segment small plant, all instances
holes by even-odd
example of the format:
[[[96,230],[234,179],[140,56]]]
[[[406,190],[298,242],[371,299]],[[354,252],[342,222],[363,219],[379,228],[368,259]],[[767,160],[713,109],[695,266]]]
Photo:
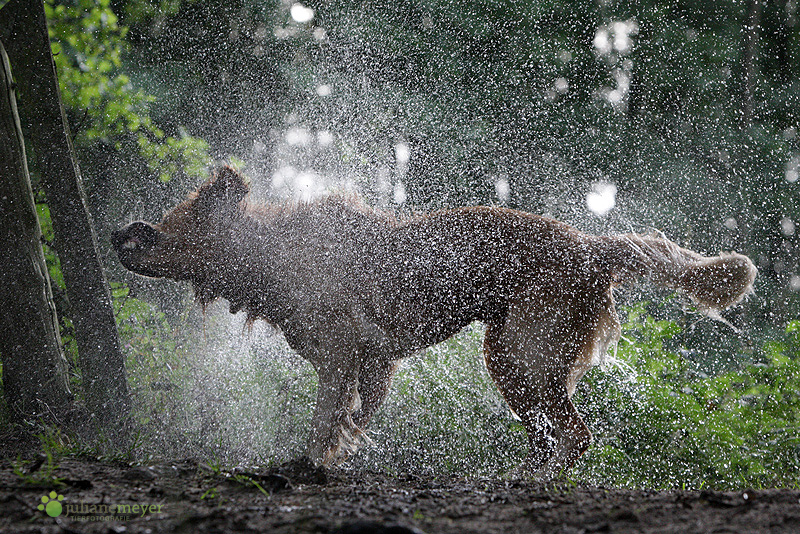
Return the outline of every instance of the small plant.
[[[26,484],[34,486],[55,487],[63,485],[63,481],[53,474],[58,466],[58,459],[72,451],[72,447],[65,445],[66,438],[58,429],[47,426],[39,436],[41,451],[34,460],[23,460],[20,456],[13,463],[13,473]]]
[[[243,474],[232,473],[231,478],[238,483],[246,487],[252,487],[256,489],[265,496],[269,496],[269,494],[260,483],[255,480],[251,477]]]
[[[24,460],[19,456],[12,464],[12,469],[14,474],[26,485],[45,487],[52,487],[64,485],[60,478],[53,476],[53,472],[57,466],[53,462],[49,456],[40,464],[40,459],[32,461]]]
[[[217,487],[211,487],[205,491],[200,497],[201,500],[211,500],[215,499],[219,497],[219,491]]]

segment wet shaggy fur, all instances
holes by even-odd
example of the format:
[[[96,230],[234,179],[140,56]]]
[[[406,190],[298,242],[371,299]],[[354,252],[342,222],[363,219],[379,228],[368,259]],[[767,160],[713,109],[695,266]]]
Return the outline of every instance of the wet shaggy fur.
[[[123,266],[140,275],[190,281],[201,304],[221,297],[229,301],[231,312],[245,311],[249,320],[263,319],[279,327],[292,348],[313,364],[320,379],[308,455],[326,465],[356,450],[365,437],[363,430],[386,396],[399,359],[444,340],[475,320],[486,323],[485,362],[501,393],[527,429],[530,452],[516,473],[546,480],[571,466],[588,447],[592,436],[571,401],[576,383],[620,336],[612,287],[644,277],[663,287],[680,290],[710,315],[739,302],[751,289],[757,271],[748,257],[733,253],[710,258],[682,248],[660,235],[590,236],[555,220],[513,210],[493,207],[472,207],[442,211],[401,221],[338,197],[288,206],[250,206],[246,200],[248,188],[239,172],[223,166],[189,198],[169,212],[159,224],[133,223],[113,234],[113,243]]]

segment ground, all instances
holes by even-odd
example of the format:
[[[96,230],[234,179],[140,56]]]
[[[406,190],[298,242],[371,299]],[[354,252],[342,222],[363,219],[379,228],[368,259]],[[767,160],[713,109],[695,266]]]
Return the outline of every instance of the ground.
[[[143,467],[80,458],[62,459],[55,464],[42,457],[24,465],[14,460],[0,460],[0,533],[122,532],[131,533],[194,532],[356,533],[360,534],[537,532],[546,533],[612,532],[709,533],[800,532],[800,491],[781,489],[744,490],[733,492],[697,491],[648,491],[602,488],[565,483],[546,485],[519,482],[448,477],[422,478],[411,475],[388,476],[375,473],[357,473],[346,469],[322,470],[300,460],[272,469],[227,472],[190,460]],[[108,520],[113,513],[129,515]]]

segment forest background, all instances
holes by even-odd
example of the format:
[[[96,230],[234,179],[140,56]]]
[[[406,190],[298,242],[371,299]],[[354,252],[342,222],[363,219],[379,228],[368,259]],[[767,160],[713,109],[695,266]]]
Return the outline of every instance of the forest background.
[[[658,230],[685,246],[711,254],[732,249],[751,256],[759,268],[756,295],[725,317],[730,324],[703,319],[676,299],[638,287],[619,292],[628,321],[618,356],[627,364],[604,373],[594,372],[577,393],[597,439],[577,475],[602,483],[654,486],[797,485],[800,462],[798,299],[800,295],[798,236],[800,37],[795,0],[688,2],[641,1],[325,2],[189,0],[47,1],[45,5],[62,96],[110,281],[144,448],[138,455],[194,453],[226,463],[278,460],[298,452],[313,398],[313,374],[266,329],[245,341],[224,341],[241,333],[220,314],[199,317],[185,286],[131,277],[118,265],[107,240],[111,231],[134,219],[155,220],[204,178],[212,161],[233,161],[251,178],[254,196],[264,201],[304,200],[329,191],[354,191],[376,206],[405,214],[467,204],[501,205],[549,215],[594,233]],[[474,329],[406,366],[397,381],[395,395],[375,424],[376,446],[358,461],[396,471],[408,466],[495,473],[525,452],[523,435],[479,365],[479,329]],[[44,193],[38,189],[36,164],[31,168],[72,382],[81,383],[77,352]],[[296,431],[277,424],[289,416],[298,419]],[[196,331],[211,330],[198,350]],[[61,435],[60,446],[83,447]]]

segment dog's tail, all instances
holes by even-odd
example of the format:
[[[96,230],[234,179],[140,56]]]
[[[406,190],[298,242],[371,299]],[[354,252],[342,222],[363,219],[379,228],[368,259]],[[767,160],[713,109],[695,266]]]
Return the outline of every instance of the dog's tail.
[[[601,260],[610,270],[615,283],[627,283],[641,277],[647,277],[659,286],[682,291],[694,302],[700,311],[712,317],[719,317],[720,311],[738,303],[748,294],[753,292],[753,283],[757,273],[756,267],[748,257],[737,253],[728,253],[712,257],[707,257],[687,249],[682,248],[659,233],[646,235],[632,234],[598,237]]]

